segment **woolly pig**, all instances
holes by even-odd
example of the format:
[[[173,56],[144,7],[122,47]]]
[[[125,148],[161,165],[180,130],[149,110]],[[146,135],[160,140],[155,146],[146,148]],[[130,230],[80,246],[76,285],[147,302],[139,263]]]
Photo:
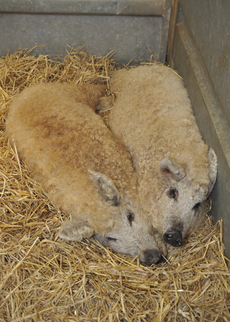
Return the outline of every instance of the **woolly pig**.
[[[208,148],[201,138],[191,107],[187,92],[182,83],[181,79],[170,69],[162,65],[154,65],[150,66],[141,66],[128,70],[120,70],[113,73],[110,80],[111,90],[116,95],[116,100],[109,117],[109,126],[114,134],[123,141],[131,154],[134,166],[138,176],[139,192],[140,200],[144,210],[150,217],[155,230],[154,235],[160,249],[166,254],[167,250],[165,242],[176,247],[182,245],[184,237],[197,228],[204,219],[206,200],[214,185],[217,173],[217,159],[213,150]]]
[[[6,124],[6,130],[12,144],[15,144],[20,157],[28,164],[34,176],[41,184],[53,204],[59,207],[64,211],[71,215],[71,219],[62,225],[59,236],[69,240],[80,240],[84,237],[94,236],[105,245],[120,253],[128,254],[134,257],[140,254],[140,261],[147,265],[159,262],[162,257],[151,234],[151,229],[139,205],[136,188],[136,179],[133,169],[130,156],[124,145],[112,135],[99,116],[95,114],[94,108],[99,98],[105,91],[104,86],[94,85],[79,86],[71,84],[39,84],[26,89],[16,97],[11,105]]]

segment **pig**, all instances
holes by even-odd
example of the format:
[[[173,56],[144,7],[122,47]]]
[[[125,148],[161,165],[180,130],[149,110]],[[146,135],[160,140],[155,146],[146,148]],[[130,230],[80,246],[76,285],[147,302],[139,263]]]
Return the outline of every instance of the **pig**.
[[[100,97],[105,94],[105,87],[101,85],[49,84],[37,84],[23,90],[12,102],[6,122],[6,131],[12,145],[16,147],[20,158],[24,160],[29,167],[34,177],[41,185],[51,202],[63,211],[70,215],[70,219],[64,222],[59,233],[60,238],[71,240],[79,240],[93,236],[106,246],[110,247],[116,252],[134,257],[139,256],[140,262],[149,266],[163,261],[161,252],[159,251],[153,236],[153,230],[141,208],[137,192],[137,179],[132,164],[131,157],[123,143],[114,136],[95,112],[95,107]]]
[[[202,224],[206,211],[206,200],[213,188],[217,174],[217,158],[213,149],[208,147],[203,141],[195,120],[188,95],[182,81],[175,72],[163,65],[155,64],[150,66],[142,65],[128,70],[124,69],[114,71],[110,76],[110,88],[116,99],[109,115],[109,127],[116,137],[124,142],[132,157],[134,168],[138,176],[138,191],[142,207],[152,223],[154,231],[154,237],[159,248],[163,254],[167,254],[167,244],[177,247],[182,246],[185,238]],[[97,109],[102,109],[98,104]]]

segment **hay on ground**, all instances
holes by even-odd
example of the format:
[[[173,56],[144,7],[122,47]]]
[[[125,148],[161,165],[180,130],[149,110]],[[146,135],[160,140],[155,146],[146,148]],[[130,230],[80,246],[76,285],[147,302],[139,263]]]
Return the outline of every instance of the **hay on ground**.
[[[25,164],[19,160],[16,151],[9,146],[4,127],[8,107],[14,96],[24,88],[39,82],[107,83],[109,69],[113,70],[115,65],[110,56],[96,57],[79,48],[71,50],[59,61],[54,61],[48,56],[33,57],[30,51],[19,50],[15,53],[0,58],[0,110],[1,116],[0,159],[0,321],[28,322],[37,321],[63,321],[67,322],[82,321],[106,321],[110,322],[127,321],[131,322],[196,321],[230,321],[230,274],[227,260],[224,255],[224,247],[222,239],[222,222],[213,225],[208,215],[205,224],[196,233],[191,235],[186,245],[181,248],[170,248],[168,261],[158,266],[146,267],[140,265],[138,260],[112,253],[93,238],[77,242],[70,242],[59,239],[57,233],[64,215],[51,205],[38,184],[31,178],[29,170]]]

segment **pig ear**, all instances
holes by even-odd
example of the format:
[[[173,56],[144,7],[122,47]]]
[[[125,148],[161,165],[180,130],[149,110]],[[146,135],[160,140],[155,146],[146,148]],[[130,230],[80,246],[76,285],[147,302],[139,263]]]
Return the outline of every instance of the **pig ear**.
[[[170,158],[171,157],[167,157],[159,162],[160,167],[162,174],[166,177],[170,179],[174,179],[178,181],[185,177],[185,174],[183,168],[176,164],[172,163],[172,162]]]
[[[210,147],[209,154],[209,173],[210,183],[208,189],[209,187],[209,192],[211,192],[215,183],[217,175],[217,157],[213,149],[211,148]]]
[[[119,193],[112,180],[105,175],[101,173],[90,170],[88,170],[90,174],[90,178],[91,178],[98,188],[100,192],[107,202],[114,206],[119,206],[120,202],[120,198]]]
[[[83,221],[67,220],[69,221],[65,221],[62,225],[59,233],[59,237],[65,239],[74,241],[77,240],[81,240],[84,238],[88,238],[94,235],[94,231],[87,222]]]

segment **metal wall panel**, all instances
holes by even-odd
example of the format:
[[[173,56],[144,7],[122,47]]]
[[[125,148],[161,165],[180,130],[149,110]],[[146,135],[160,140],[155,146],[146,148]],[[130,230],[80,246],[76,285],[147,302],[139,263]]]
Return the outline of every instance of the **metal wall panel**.
[[[40,53],[53,55],[59,53],[65,55],[66,53],[67,44],[73,47],[86,45],[86,49],[96,55],[104,56],[111,51],[115,51],[114,60],[120,63],[127,63],[132,59],[132,63],[137,64],[143,61],[149,61],[151,53],[149,48],[157,59],[163,62],[165,61],[166,50],[170,12],[171,6],[171,0],[154,0],[150,1],[146,0],[141,1],[135,0],[91,0],[87,1],[79,0],[24,0],[10,1],[0,0],[0,40],[1,44],[0,53],[1,56],[6,55],[9,49],[12,54],[17,48],[31,48],[37,45],[45,46],[42,48],[36,48],[33,53],[38,54]]]
[[[230,228],[230,128],[229,124],[230,106],[230,75],[229,71],[230,55],[229,47],[230,33],[230,22],[229,18],[230,6],[230,2],[226,0],[214,1],[216,0],[202,1],[196,0],[192,1],[186,0],[181,0],[179,5],[177,0],[175,0],[172,20],[177,21],[176,16],[180,7],[181,9],[183,13],[183,20],[175,26],[171,26],[169,48],[170,46],[168,59],[171,66],[178,71],[183,78],[191,100],[195,116],[202,135],[207,144],[215,149],[218,157],[218,177],[216,185],[211,196],[213,203],[213,214],[215,219],[223,219],[224,239],[227,257],[230,257],[230,235],[228,231]]]

